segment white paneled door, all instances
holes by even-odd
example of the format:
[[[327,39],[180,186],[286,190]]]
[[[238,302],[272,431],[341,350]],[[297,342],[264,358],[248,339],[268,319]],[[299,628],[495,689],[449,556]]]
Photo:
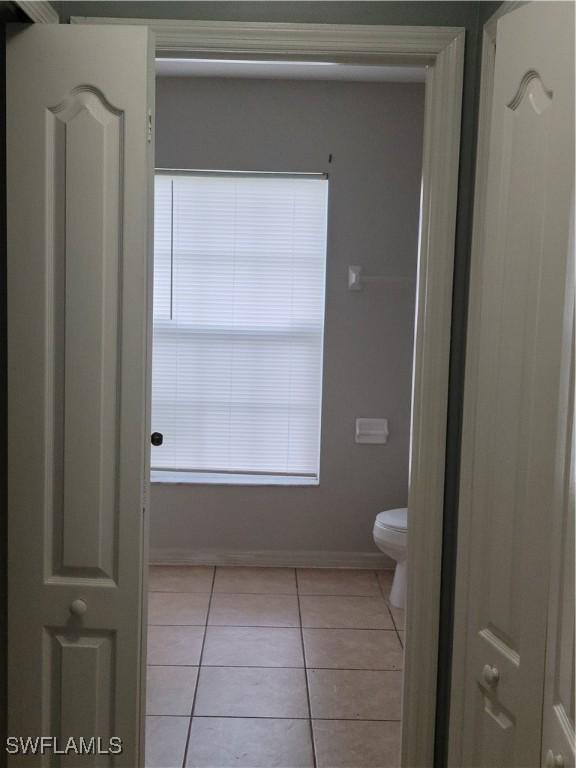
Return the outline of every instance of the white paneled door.
[[[9,408],[9,736],[17,737],[55,736],[59,743],[44,746],[45,755],[12,756],[11,765],[126,766],[139,766],[143,601],[143,557],[145,552],[149,424],[149,315],[153,146],[151,128],[153,104],[153,45],[147,28],[47,25],[11,28],[7,52]],[[69,737],[84,737],[91,755],[53,755],[52,747],[67,750]],[[122,754],[108,755],[110,737],[122,738]]]
[[[462,752],[460,765],[505,768],[573,765],[573,757],[552,723],[554,711],[566,720],[573,716],[570,657],[573,653],[573,599],[568,592],[573,573],[573,527],[567,511],[570,409],[574,298],[573,250],[571,244],[574,161],[574,4],[566,2],[535,2],[519,6],[498,21],[481,274],[481,282],[471,286],[480,302],[479,335],[477,339],[477,379],[467,384],[468,392],[476,390],[476,407],[468,441],[472,446],[469,508],[461,510],[471,522],[467,602],[466,676],[461,714]],[[551,587],[556,614],[550,636],[557,652],[549,656],[548,727],[542,727],[549,597]],[[563,752],[562,762],[546,762]],[[554,710],[559,701],[565,712]]]

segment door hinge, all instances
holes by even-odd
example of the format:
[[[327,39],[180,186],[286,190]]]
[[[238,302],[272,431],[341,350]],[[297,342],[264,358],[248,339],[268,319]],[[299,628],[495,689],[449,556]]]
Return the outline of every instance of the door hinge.
[[[149,143],[152,141],[153,122],[152,119],[152,111],[150,110],[148,111],[147,128],[147,139]]]

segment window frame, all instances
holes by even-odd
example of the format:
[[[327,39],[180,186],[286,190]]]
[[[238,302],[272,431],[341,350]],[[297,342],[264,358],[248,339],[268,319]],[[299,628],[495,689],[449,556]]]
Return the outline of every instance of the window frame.
[[[317,472],[245,471],[199,469],[193,468],[155,467],[151,459],[150,474],[150,483],[156,485],[195,485],[250,486],[316,487],[320,485],[322,432],[324,340],[326,309],[326,284],[328,257],[328,224],[330,195],[328,186],[326,194],[326,225],[323,279],[324,283],[320,356],[318,441],[318,451],[316,463]],[[300,172],[282,171],[192,169],[174,169],[162,167],[154,169],[154,179],[158,176],[195,176],[205,178],[215,177],[250,178],[303,179],[329,181],[330,177],[327,172],[304,171]],[[154,317],[152,317],[152,339],[154,339]],[[151,350],[154,352],[154,341]],[[153,408],[153,397],[150,402]]]

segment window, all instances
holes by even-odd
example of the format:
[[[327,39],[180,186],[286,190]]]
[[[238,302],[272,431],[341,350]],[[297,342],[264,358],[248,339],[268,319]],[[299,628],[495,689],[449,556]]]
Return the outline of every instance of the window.
[[[317,484],[319,470],[328,180],[322,175],[175,172],[156,174],[152,428],[165,436],[162,446],[152,448],[152,481]]]

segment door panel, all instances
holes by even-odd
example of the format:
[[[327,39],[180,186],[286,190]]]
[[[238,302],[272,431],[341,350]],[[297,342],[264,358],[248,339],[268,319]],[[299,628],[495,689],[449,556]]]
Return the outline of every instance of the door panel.
[[[153,45],[147,28],[50,25],[11,28],[7,51],[9,406],[9,735],[102,738],[104,748],[112,735],[123,739],[123,754],[12,757],[12,764],[122,766],[133,768],[141,763],[139,747],[143,621],[143,583],[149,455],[149,315],[153,149],[149,127],[153,106]]]
[[[110,695],[114,688],[113,676],[115,661],[115,636],[113,632],[73,635],[56,630],[46,633],[48,663],[47,670],[51,674],[49,694],[49,733],[61,735],[63,739],[80,734],[93,734],[108,738],[114,734],[113,703]],[[89,760],[89,764],[99,764]]]
[[[470,508],[461,511],[471,519],[464,708],[462,715],[462,765],[525,768],[539,764],[550,557],[550,520],[554,517],[558,438],[567,417],[567,351],[566,306],[572,303],[573,284],[566,280],[574,161],[574,88],[572,76],[574,13],[573,4],[551,2],[525,4],[498,20],[482,258],[482,284],[470,287],[479,294],[480,310],[475,413],[473,425]]]
[[[64,423],[61,521],[62,537],[62,558],[59,564],[62,575],[104,576],[113,580],[117,572],[117,533],[119,472],[118,449],[118,378],[117,361],[121,353],[119,287],[123,264],[120,201],[123,196],[124,174],[122,166],[122,111],[112,107],[96,89],[80,86],[50,113],[49,138],[55,142],[47,148],[53,158],[65,158],[65,184],[60,192],[57,184],[59,171],[57,161],[52,163],[53,180],[52,195],[65,194],[64,218],[61,229],[63,237],[55,242],[55,257],[63,265],[61,293],[65,290],[63,312],[63,386],[56,394],[54,405],[55,417]],[[65,250],[74,254],[74,259],[66,259]]]

